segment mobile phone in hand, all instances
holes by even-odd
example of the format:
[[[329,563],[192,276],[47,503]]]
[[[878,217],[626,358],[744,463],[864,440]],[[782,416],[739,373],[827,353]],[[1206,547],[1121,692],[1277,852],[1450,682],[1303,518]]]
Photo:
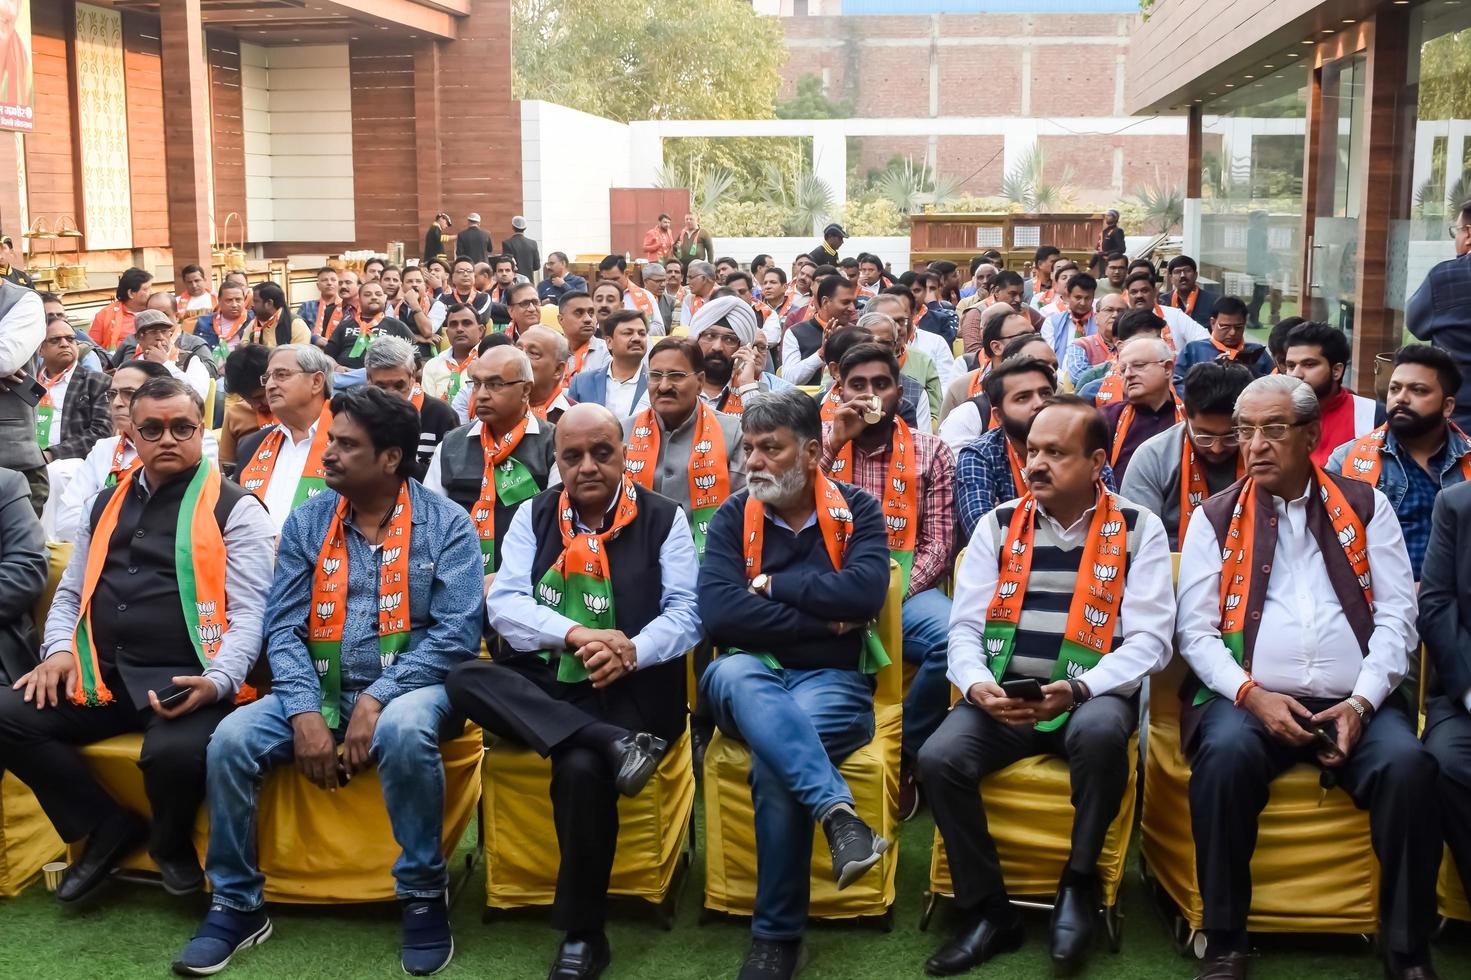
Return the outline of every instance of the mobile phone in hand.
[[[1007,697],[1029,701],[1040,701],[1045,698],[1041,682],[1034,678],[1022,678],[1003,682],[1001,686]]]
[[[1299,718],[1299,722],[1303,729],[1313,736],[1314,745],[1317,750],[1332,755],[1341,755],[1342,753],[1336,741],[1336,733],[1330,730],[1331,726],[1314,725],[1311,721]]]
[[[188,687],[175,684],[155,693],[161,706],[166,709],[171,709],[179,706],[186,700],[192,689]]]
[[[34,378],[25,375],[19,383],[9,384],[10,389],[27,404],[34,408],[47,393],[47,389]]]

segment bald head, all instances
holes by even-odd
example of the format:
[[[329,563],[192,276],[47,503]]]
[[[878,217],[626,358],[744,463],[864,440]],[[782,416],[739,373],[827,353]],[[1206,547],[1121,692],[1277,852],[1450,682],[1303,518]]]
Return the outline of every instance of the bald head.
[[[530,362],[525,353],[516,347],[504,343],[488,349],[478,360],[484,367],[487,374],[510,380],[532,380],[532,371]]]
[[[567,409],[557,424],[555,439],[558,449],[562,446],[564,438],[575,438],[585,431],[606,435],[621,446],[622,440],[622,428],[618,419],[608,408],[596,403],[588,402],[573,405]]]
[[[601,530],[609,516],[608,512],[624,480],[624,454],[621,425],[612,412],[596,403],[581,403],[568,408],[557,424],[555,434],[555,456],[558,470],[570,500],[577,507],[581,521],[589,527]]]

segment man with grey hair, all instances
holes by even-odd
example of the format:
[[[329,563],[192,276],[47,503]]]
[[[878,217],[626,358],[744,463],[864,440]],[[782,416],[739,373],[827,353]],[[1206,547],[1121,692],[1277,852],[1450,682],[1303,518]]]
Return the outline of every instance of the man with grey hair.
[[[934,331],[917,329],[913,318],[909,316],[909,305],[903,298],[891,293],[882,293],[870,299],[865,308],[865,312],[886,312],[899,324],[904,335],[906,348],[923,353],[934,366],[939,382],[939,393],[942,397],[945,389],[965,373],[965,363],[955,357],[952,345]],[[941,405],[938,399],[932,407],[933,415],[939,417]]]
[[[690,325],[693,317],[710,297],[719,284],[714,265],[706,261],[691,261],[685,270],[685,294],[678,322]]]
[[[447,403],[424,392],[416,377],[416,353],[413,345],[398,337],[381,336],[373,340],[366,353],[364,363],[367,383],[397,397],[410,401],[419,413],[421,433],[416,462],[411,475],[422,482],[430,459],[445,434],[459,426],[459,418]]]
[[[899,362],[902,374],[911,379],[922,389],[929,419],[938,419],[943,388],[940,375],[933,361],[924,351],[910,346],[908,334],[911,330],[906,310],[898,297],[890,296],[900,305],[883,310],[872,310],[861,317],[857,322],[871,333],[874,341],[890,349]],[[870,307],[887,297],[884,293],[869,303]],[[927,422],[923,431],[933,431],[933,424]]]
[[[322,459],[332,415],[328,407],[336,365],[326,353],[310,343],[278,346],[272,353],[261,381],[268,405],[278,422],[240,441],[237,451],[237,466],[232,478],[247,490],[262,498],[279,532],[293,508],[326,488]]]
[[[555,423],[572,404],[566,395],[566,371],[571,352],[566,336],[545,326],[537,325],[524,330],[517,339],[516,346],[525,353],[531,364],[533,380],[530,395],[530,410],[536,418]]]
[[[757,878],[752,944],[740,977],[791,978],[806,957],[801,940],[807,917],[813,824],[821,824],[831,850],[834,882],[844,889],[879,862],[888,845],[854,811],[854,797],[835,764],[873,738],[872,675],[888,658],[869,655],[865,641],[868,625],[880,613],[888,587],[890,560],[884,514],[872,497],[858,487],[833,482],[820,470],[821,424],[816,401],[798,390],[766,395],[745,408],[741,440],[747,460],[747,488],[730,496],[710,521],[698,589],[700,612],[707,636],[723,652],[704,673],[700,694],[722,732],[750,746],[750,792],[755,803]]]
[[[1368,484],[1325,471],[1310,457],[1322,436],[1321,409],[1310,385],[1281,374],[1255,379],[1238,396],[1233,416],[1247,477],[1204,502],[1190,523],[1183,542],[1178,581],[1177,647],[1193,673],[1181,693],[1181,746],[1192,764],[1189,800],[1207,944],[1204,977],[1227,980],[1245,977],[1252,860],[1259,814],[1267,803],[1272,779],[1296,763],[1316,764],[1369,815],[1370,837],[1380,868],[1380,944],[1390,978],[1433,978],[1428,945],[1435,915],[1435,882],[1443,848],[1434,759],[1415,737],[1412,709],[1398,692],[1417,642],[1414,578],[1400,526],[1385,494]]]
[[[1119,348],[1117,369],[1124,385],[1124,398],[1102,408],[1112,439],[1109,462],[1117,479],[1122,480],[1135,450],[1146,441],[1184,420],[1183,405],[1173,387],[1174,354],[1168,343],[1157,337],[1132,337]]]

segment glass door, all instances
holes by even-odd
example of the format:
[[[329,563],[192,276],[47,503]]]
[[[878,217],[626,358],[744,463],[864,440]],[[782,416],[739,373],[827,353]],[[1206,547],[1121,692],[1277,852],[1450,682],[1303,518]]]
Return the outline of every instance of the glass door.
[[[1366,163],[1364,141],[1365,54],[1359,53],[1321,66],[1321,108],[1317,120],[1318,131],[1317,189],[1309,284],[1310,306],[1313,318],[1337,325],[1351,336],[1354,328],[1360,205]]]

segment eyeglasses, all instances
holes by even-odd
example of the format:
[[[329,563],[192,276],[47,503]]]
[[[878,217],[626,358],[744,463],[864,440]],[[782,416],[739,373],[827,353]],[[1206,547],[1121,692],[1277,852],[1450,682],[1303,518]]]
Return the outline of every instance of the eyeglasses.
[[[690,372],[680,371],[649,371],[647,375],[648,385],[652,387],[665,383],[676,385],[682,384],[694,375]]]
[[[1210,451],[1217,449],[1234,449],[1239,447],[1240,443],[1235,431],[1222,435],[1200,433],[1187,423],[1187,430],[1191,441],[1199,448]]]
[[[539,299],[533,298],[514,302],[508,305],[515,307],[530,308],[534,308],[540,305]]]
[[[276,369],[260,376],[258,381],[262,387],[267,386],[273,380],[279,383],[284,383],[290,378],[294,376],[307,374],[308,372],[298,369],[294,370],[288,369]]]
[[[140,439],[151,443],[158,442],[166,431],[177,441],[185,441],[193,437],[201,428],[200,424],[174,419],[165,426],[162,422],[150,421],[134,426],[134,430]]]
[[[1147,368],[1156,365],[1163,365],[1169,362],[1166,360],[1148,360],[1150,361],[1124,363],[1124,362],[1119,363],[1119,375],[1125,375],[1141,373]]]
[[[471,378],[468,382],[468,387],[472,390],[483,389],[493,395],[497,395],[510,386],[524,384],[529,385],[533,383],[531,379],[515,379],[511,380],[499,378],[492,378],[481,381]]]
[[[130,404],[138,388],[111,388],[108,392],[108,396],[111,401],[121,401],[126,404]]]
[[[1459,236],[1464,231],[1471,229],[1471,225],[1461,223],[1448,226],[1448,230],[1450,237],[1455,238]]]
[[[76,344],[76,337],[73,335],[60,335],[55,337],[46,338],[44,342],[46,344],[58,345],[65,344]]]
[[[1245,445],[1250,443],[1255,437],[1257,433],[1261,434],[1266,441],[1273,443],[1280,442],[1286,439],[1292,429],[1306,425],[1306,422],[1294,422],[1292,423],[1272,423],[1259,426],[1239,425],[1234,428],[1235,436],[1239,444]]]

